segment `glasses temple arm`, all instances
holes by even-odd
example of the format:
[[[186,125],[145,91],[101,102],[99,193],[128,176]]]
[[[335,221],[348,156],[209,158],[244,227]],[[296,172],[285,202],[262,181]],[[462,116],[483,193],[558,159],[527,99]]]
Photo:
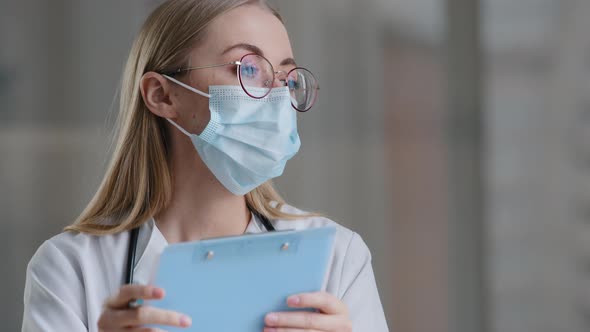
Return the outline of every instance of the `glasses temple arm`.
[[[205,66],[192,67],[181,69],[179,67],[178,72],[185,71],[195,70],[202,69],[212,68],[230,65],[239,65],[242,63],[239,61],[231,61],[233,62],[229,62],[221,64],[217,64]]]

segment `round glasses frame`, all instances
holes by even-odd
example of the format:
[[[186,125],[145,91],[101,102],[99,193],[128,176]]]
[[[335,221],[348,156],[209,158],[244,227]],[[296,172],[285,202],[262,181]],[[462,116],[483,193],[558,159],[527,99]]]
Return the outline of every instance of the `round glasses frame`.
[[[297,70],[305,70],[315,81],[317,86],[312,89],[319,90],[320,88],[318,83],[317,85],[317,80],[313,74],[307,69],[303,67],[297,67],[293,68],[287,72],[283,71],[275,71],[274,68],[268,59],[256,53],[248,53],[241,57],[240,60],[220,64],[183,68],[178,68],[176,71],[161,73],[170,76],[174,76],[183,72],[186,72],[194,70],[212,68],[220,67],[230,65],[236,65],[237,67],[236,73],[241,86],[244,92],[250,97],[256,99],[261,99],[267,96],[271,92],[271,87],[263,96],[255,96],[248,92],[242,80],[241,66],[244,62],[244,58],[254,55],[261,58],[267,62],[271,69],[272,75],[272,80],[269,82],[274,82],[277,74],[282,73],[286,73],[285,77],[288,78],[291,73]],[[316,92],[309,106],[304,109],[299,109],[292,101],[291,104],[294,109],[300,112],[306,112],[312,108],[316,101],[318,93]],[[286,79],[279,79],[283,85],[288,87],[288,83]]]

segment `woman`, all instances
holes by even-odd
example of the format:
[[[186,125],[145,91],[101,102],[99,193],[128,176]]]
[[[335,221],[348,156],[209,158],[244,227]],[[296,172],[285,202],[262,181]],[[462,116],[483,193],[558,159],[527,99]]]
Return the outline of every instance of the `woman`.
[[[270,313],[264,318],[265,331],[293,332],[298,331],[388,331],[373,275],[370,252],[358,235],[326,218],[303,212],[285,204],[273,188],[270,179],[281,175],[287,161],[298,151],[300,143],[296,128],[296,115],[309,109],[315,100],[318,86],[311,72],[296,67],[287,33],[279,15],[263,1],[229,0],[171,0],[164,3],[149,16],[134,43],[123,76],[118,124],[119,134],[112,161],[96,195],[74,224],[42,245],[29,263],[25,290],[24,331],[152,331],[145,325],[154,324],[179,327],[191,326],[191,317],[147,306],[129,307],[131,299],[156,300],[165,297],[165,290],[147,284],[158,256],[167,244],[212,237],[261,232],[265,229],[299,229],[335,225],[337,232],[325,292],[292,295],[286,302],[292,308],[317,308],[316,312],[301,311]],[[138,236],[136,247],[138,259],[129,271],[124,270],[134,234]],[[123,285],[128,272],[134,277],[127,276],[133,284]]]

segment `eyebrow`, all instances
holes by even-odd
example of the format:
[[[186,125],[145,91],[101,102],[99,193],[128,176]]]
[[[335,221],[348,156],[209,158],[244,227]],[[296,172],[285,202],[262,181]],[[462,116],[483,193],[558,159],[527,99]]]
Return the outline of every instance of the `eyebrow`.
[[[254,45],[246,43],[240,43],[230,46],[223,51],[222,54],[223,55],[235,49],[240,48],[259,55],[264,57],[264,54],[262,50],[258,47]],[[285,59],[281,61],[279,65],[283,66],[288,65],[290,65],[297,66],[296,62],[293,57],[292,59],[291,57]]]

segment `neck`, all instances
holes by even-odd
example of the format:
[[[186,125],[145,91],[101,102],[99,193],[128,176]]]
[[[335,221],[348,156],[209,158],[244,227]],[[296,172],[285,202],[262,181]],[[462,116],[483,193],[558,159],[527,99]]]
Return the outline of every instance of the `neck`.
[[[251,218],[244,196],[237,196],[228,191],[213,175],[199,157],[190,140],[185,136],[173,135],[173,148],[171,152],[172,198],[168,206],[154,216],[157,226],[166,239],[170,243],[199,240],[204,238],[236,235],[243,234]]]

